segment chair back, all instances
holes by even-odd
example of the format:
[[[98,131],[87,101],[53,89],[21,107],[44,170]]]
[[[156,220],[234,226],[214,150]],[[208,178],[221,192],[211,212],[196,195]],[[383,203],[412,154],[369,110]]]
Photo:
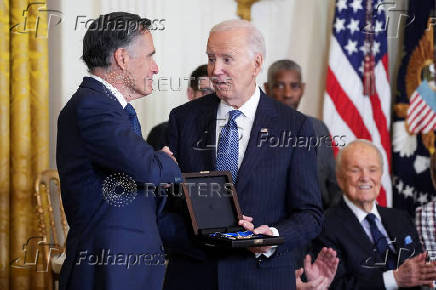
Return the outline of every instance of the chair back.
[[[68,230],[68,226],[62,202],[61,196],[59,175],[57,171],[58,170],[48,169],[39,174],[35,182],[35,186],[36,208],[39,221],[38,231],[41,236],[45,237],[47,243],[59,248],[63,252],[65,248],[65,241]]]

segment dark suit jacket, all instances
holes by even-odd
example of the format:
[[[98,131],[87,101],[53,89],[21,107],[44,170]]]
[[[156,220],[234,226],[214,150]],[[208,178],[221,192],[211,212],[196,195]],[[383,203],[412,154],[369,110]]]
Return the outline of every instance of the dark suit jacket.
[[[199,248],[195,249],[182,248],[175,245],[169,248],[171,254],[166,276],[164,289],[180,289],[181,285],[187,289],[223,289],[227,290],[238,289],[272,289],[277,290],[295,288],[294,269],[290,251],[296,247],[303,245],[318,235],[322,221],[321,201],[316,170],[316,152],[304,146],[276,146],[267,142],[262,142],[260,133],[268,130],[268,136],[281,136],[283,131],[292,132],[293,136],[308,137],[313,136],[313,129],[309,118],[300,113],[277,102],[261,92],[260,100],[256,113],[248,145],[238,175],[236,189],[243,214],[253,217],[255,226],[264,224],[277,228],[281,236],[285,237],[285,244],[278,247],[272,258],[255,260],[254,254],[245,249],[237,251],[203,251]],[[220,101],[216,95],[212,94],[190,102],[173,110],[170,115],[170,148],[174,153],[183,172],[197,172],[207,170],[216,170],[215,134],[217,109]]]
[[[157,222],[163,213],[164,200],[159,200],[152,194],[140,190],[144,183],[174,182],[176,177],[180,178],[180,169],[164,152],[157,152],[132,130],[128,115],[117,100],[101,83],[90,77],[85,77],[77,92],[71,98],[61,112],[58,121],[57,148],[57,163],[61,182],[62,200],[70,230],[66,242],[66,259],[61,270],[60,289],[161,289],[164,273],[164,257]],[[137,196],[130,203],[120,207],[112,206],[104,199],[102,190],[103,182],[110,179],[117,181],[115,177],[108,178],[112,173],[122,172],[129,177],[121,183],[124,187],[136,182],[138,189]],[[129,267],[124,261],[131,258]],[[131,265],[137,257],[136,265]],[[117,254],[122,255],[115,260]]]
[[[325,222],[321,234],[315,241],[315,253],[319,251],[322,247],[330,247],[336,250],[338,257],[340,261],[335,278],[331,285],[331,289],[384,289],[383,272],[388,270],[382,265],[378,266],[374,265],[375,258],[379,258],[374,251],[374,246],[360,224],[357,218],[343,200],[342,200],[338,207],[332,208],[327,211],[325,215]],[[389,254],[398,261],[400,265],[408,258],[422,252],[422,247],[412,220],[406,212],[396,209],[377,206],[383,224],[391,241],[395,241],[393,244],[395,252],[389,251]],[[404,242],[407,236],[411,237],[412,243],[406,246]]]
[[[169,144],[168,135],[168,131],[169,123],[167,122],[163,122],[157,125],[158,126],[153,127],[146,139],[147,143],[151,145],[154,149],[155,150],[159,150],[163,148],[161,147],[168,146]]]
[[[319,138],[319,147],[317,147],[317,155],[318,177],[324,210],[325,209],[332,207],[336,205],[340,202],[342,195],[341,191],[336,181],[335,158],[331,147],[331,143],[327,144],[326,145],[325,138],[330,136],[330,132],[324,122],[316,118],[310,117],[313,125],[315,136]]]

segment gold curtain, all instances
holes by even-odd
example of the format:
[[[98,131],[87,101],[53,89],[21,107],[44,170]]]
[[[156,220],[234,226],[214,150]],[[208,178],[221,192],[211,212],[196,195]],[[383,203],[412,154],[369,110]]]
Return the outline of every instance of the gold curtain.
[[[33,236],[37,235],[36,226],[37,218],[35,210],[35,202],[33,194],[33,185],[36,174],[49,167],[49,112],[48,67],[48,28],[47,23],[48,13],[45,1],[7,0],[0,0],[0,159],[0,289],[47,289],[50,281],[47,273],[37,272],[35,268],[25,268],[20,269],[10,266],[12,260],[24,257],[23,245]],[[35,253],[35,248],[28,253]]]

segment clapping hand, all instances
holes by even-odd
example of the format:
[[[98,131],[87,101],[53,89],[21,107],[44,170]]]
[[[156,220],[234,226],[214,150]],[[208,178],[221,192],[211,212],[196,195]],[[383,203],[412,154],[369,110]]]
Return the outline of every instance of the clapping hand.
[[[321,276],[325,277],[327,280],[329,285],[333,280],[335,276],[339,260],[336,256],[336,251],[330,248],[324,247],[318,254],[316,259],[312,265],[311,261],[311,257],[307,254],[304,261],[304,270],[306,274],[308,281],[312,281],[316,279]]]
[[[299,290],[316,290],[327,289],[329,285],[329,284],[326,277],[320,276],[316,279],[312,281],[304,282],[301,280],[301,276],[304,272],[303,268],[301,268],[295,271],[296,283],[296,289]]]
[[[316,259],[312,265],[311,260],[311,255],[306,255],[304,262],[304,269],[299,269],[295,271],[296,281],[296,285],[297,289],[323,290],[328,288],[333,280],[335,276],[339,260],[336,256],[336,253],[333,249],[324,247],[319,253]],[[302,272],[305,272],[308,282],[302,282],[301,278]]]

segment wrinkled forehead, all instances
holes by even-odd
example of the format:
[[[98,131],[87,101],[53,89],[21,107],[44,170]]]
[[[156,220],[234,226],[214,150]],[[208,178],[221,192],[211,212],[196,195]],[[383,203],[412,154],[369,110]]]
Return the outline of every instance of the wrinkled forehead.
[[[342,156],[343,162],[342,166],[353,167],[381,167],[382,161],[380,159],[376,149],[373,147],[366,144],[361,143],[357,143],[343,149]]]
[[[228,30],[220,31],[214,31],[210,32],[207,45],[207,53],[213,53],[217,50],[241,51],[248,50],[249,43],[248,42],[248,30],[245,28],[236,28]]]

